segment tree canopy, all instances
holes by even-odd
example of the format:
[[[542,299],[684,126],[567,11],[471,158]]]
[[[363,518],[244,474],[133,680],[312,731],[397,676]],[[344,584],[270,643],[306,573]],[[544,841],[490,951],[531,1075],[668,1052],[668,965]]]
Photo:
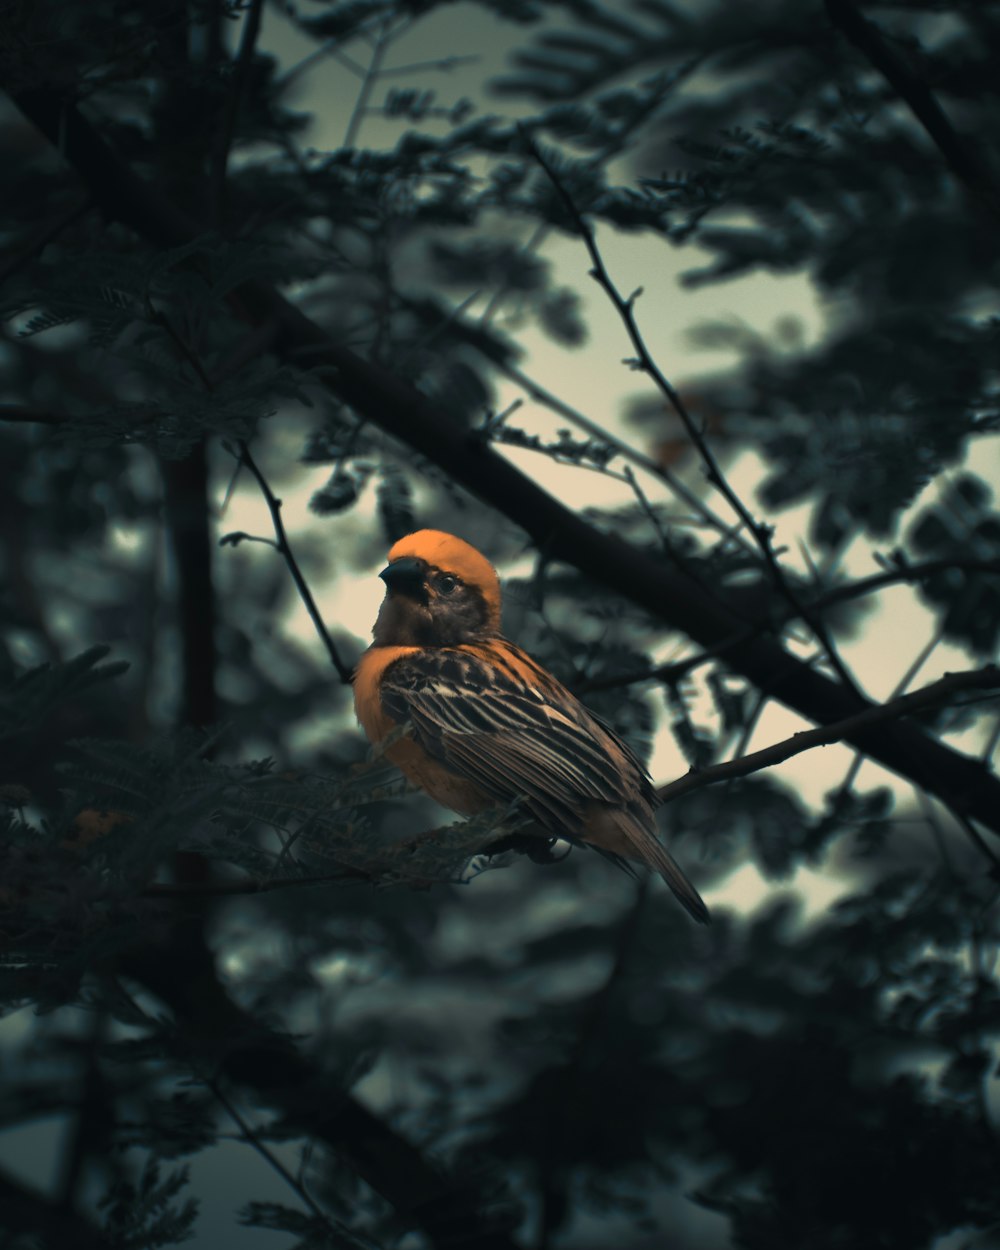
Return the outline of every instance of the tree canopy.
[[[10,3],[0,23],[0,307],[0,515],[0,978],[4,1083],[0,1090],[0,1229],[14,1248],[199,1245],[535,1250],[558,1247],[969,1250],[1000,1244],[998,901],[1000,894],[1000,513],[995,509],[1000,188],[1000,4],[987,0],[759,0],[759,4],[505,0],[449,5],[430,0],[166,0]],[[662,888],[578,849],[509,836],[502,811],[450,822],[364,743],[351,714],[350,672],[363,645],[353,600],[395,539],[423,525],[458,533],[484,550],[505,576],[506,629],[653,763],[664,837],[713,905],[713,925],[698,931]],[[702,370],[664,350],[663,299],[684,324],[686,297],[779,275],[812,292],[820,319],[809,334],[791,316],[702,319],[688,340],[729,363]],[[795,779],[824,776],[817,749],[835,742],[852,752],[818,804]],[[809,868],[839,887],[834,903],[809,911],[789,884]],[[593,412],[568,397],[570,372],[587,367],[608,389]],[[726,884],[751,865],[770,887],[759,907],[742,906]],[[617,263],[622,242],[641,259],[644,290],[631,290]]]

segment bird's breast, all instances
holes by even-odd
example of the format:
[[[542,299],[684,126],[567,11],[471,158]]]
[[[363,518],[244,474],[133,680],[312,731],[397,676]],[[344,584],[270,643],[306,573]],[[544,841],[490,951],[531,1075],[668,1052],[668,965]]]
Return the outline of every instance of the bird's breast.
[[[402,737],[386,748],[385,755],[408,779],[440,804],[463,815],[470,815],[486,809],[494,803],[484,792],[431,756],[410,737]],[[377,747],[397,726],[397,722],[384,711],[381,695],[381,683],[386,670],[397,661],[420,650],[416,647],[399,646],[395,647],[370,647],[362,657],[357,667],[354,680],[354,696],[357,717],[370,742]]]
[[[396,724],[383,710],[381,694],[381,683],[386,670],[397,661],[418,651],[416,646],[372,646],[362,656],[355,671],[353,687],[356,715],[370,742],[375,746],[383,740]]]

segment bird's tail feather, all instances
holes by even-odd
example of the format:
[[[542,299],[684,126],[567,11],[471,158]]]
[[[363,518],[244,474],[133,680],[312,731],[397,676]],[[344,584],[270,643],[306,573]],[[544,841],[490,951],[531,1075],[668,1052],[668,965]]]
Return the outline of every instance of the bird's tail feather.
[[[624,836],[625,847],[621,850],[631,858],[637,859],[661,875],[675,896],[696,922],[710,924],[710,914],[706,905],[698,892],[677,863],[652,832],[645,829],[626,811],[617,811],[610,814],[618,831]]]

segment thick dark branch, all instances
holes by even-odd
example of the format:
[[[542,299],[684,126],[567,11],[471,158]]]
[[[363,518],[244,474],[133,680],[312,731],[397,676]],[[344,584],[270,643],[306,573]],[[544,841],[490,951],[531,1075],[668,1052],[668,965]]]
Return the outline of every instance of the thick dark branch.
[[[357,412],[431,461],[456,482],[521,526],[548,559],[565,561],[709,649],[746,627],[745,602],[734,592],[727,607],[686,576],[599,529],[560,503],[412,386],[330,339],[322,328],[270,287],[248,282],[232,297],[237,311],[251,325],[275,322],[274,351],[291,362],[304,350],[325,365],[323,383]],[[163,195],[136,178],[78,112],[50,90],[18,92],[15,103],[67,155],[107,212],[154,243],[175,247],[203,233],[201,225],[171,207]],[[984,764],[938,741],[914,724],[898,723],[852,732],[846,741],[1000,835],[1000,781]],[[777,640],[753,636],[729,652],[730,667],[811,721],[823,724],[841,721],[872,706],[786,651]]]
[[[979,572],[1000,575],[1000,561],[942,558],[914,564],[903,564],[896,568],[835,587],[807,604],[811,612],[819,612],[833,606],[872,594],[891,585],[919,582],[942,572],[958,571]],[[730,639],[697,654],[678,661],[667,662],[644,671],[590,680],[575,687],[580,693],[618,688],[649,680],[656,680],[669,684],[676,683],[702,664],[723,656],[736,646],[774,626],[774,622],[761,622],[734,633]],[[789,613],[782,623],[795,619]]]
[[[264,0],[251,0],[250,10],[245,17],[239,50],[234,66],[212,156],[211,186],[213,215],[217,225],[221,229],[225,223],[226,205],[226,185],[229,156],[233,141],[240,105],[248,78],[259,33]]]
[[[208,530],[209,484],[207,453],[204,442],[198,442],[185,460],[162,462],[167,522],[177,570],[177,608],[183,663],[182,668],[180,720],[187,724],[201,726],[213,724],[217,718],[215,682],[217,664],[215,591],[212,575],[212,549]]]
[[[319,611],[318,607],[290,546],[281,513],[282,501],[274,495],[266,479],[253,459],[246,443],[240,442],[241,461],[249,470],[257,482],[269,508],[276,539],[276,549],[283,557],[301,598],[326,649],[331,662],[344,685],[352,682],[352,669],[342,661]]]
[[[972,148],[958,135],[929,88],[884,39],[877,26],[865,17],[851,0],[825,0],[827,13],[831,21],[885,79],[910,109],[940,152],[954,175],[972,192],[983,199],[994,214],[1000,213],[1000,199],[996,185]]]
[[[211,954],[196,927],[174,926],[168,947],[139,949],[126,959],[121,970],[147,987],[170,1007],[178,1023],[178,1058],[196,1068],[213,1070],[224,1082],[253,1091],[257,1103],[274,1108],[304,1135],[324,1143],[391,1205],[405,1224],[422,1230],[435,1250],[518,1250],[506,1231],[508,1214],[484,1210],[489,1204],[476,1184],[445,1173],[297,1050],[287,1037],[275,1033],[235,1005],[218,979]],[[69,1237],[66,1245],[81,1244]]]

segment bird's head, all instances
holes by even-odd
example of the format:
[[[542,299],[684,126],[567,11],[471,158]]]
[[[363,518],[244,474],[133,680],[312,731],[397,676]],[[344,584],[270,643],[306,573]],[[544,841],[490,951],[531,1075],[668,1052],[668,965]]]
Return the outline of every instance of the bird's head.
[[[399,540],[389,551],[387,567],[379,574],[388,588],[373,631],[376,645],[452,646],[497,634],[500,628],[500,586],[496,570],[475,548],[455,536],[436,530],[420,530]]]

